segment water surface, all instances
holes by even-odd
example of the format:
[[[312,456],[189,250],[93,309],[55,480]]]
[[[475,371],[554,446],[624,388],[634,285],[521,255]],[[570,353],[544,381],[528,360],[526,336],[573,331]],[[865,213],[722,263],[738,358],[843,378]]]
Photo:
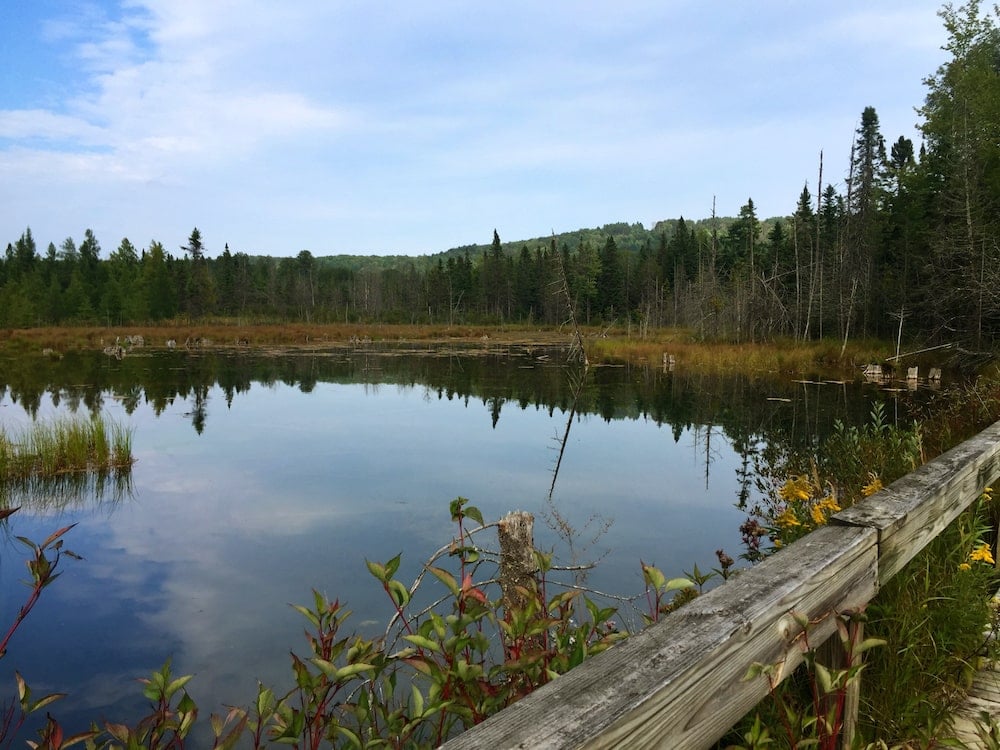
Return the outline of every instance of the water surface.
[[[17,668],[37,693],[66,690],[71,695],[52,709],[69,729],[83,729],[92,719],[134,720],[146,703],[134,681],[172,657],[174,673],[196,673],[189,688],[206,715],[226,704],[245,704],[255,695],[257,679],[283,689],[291,686],[288,651],[302,647],[302,620],[287,604],[310,602],[313,587],[349,603],[354,627],[373,636],[392,611],[363,562],[404,554],[400,577],[410,580],[430,554],[452,538],[447,505],[455,496],[467,496],[490,521],[518,508],[536,514],[536,543],[566,565],[597,561],[586,582],[592,589],[619,594],[641,593],[640,559],[660,567],[669,575],[716,566],[715,549],[739,555],[740,498],[751,492],[750,455],[761,443],[808,443],[830,429],[834,418],[855,424],[865,419],[878,392],[855,385],[701,377],[634,367],[595,367],[581,386],[577,369],[557,351],[475,349],[446,352],[382,350],[273,354],[168,352],[122,359],[76,354],[57,360],[29,357],[0,361],[0,423],[7,427],[68,412],[101,413],[132,428],[136,462],[129,493],[89,491],[57,502],[43,491],[9,500],[25,507],[10,520],[0,547],[0,614],[10,620],[25,595],[23,553],[13,535],[42,539],[59,526],[76,522],[66,545],[86,559],[64,561],[64,576],[49,588],[2,663],[0,686],[11,686]],[[556,530],[556,515],[577,530],[571,545]],[[569,423],[569,432],[552,498],[553,470]]]

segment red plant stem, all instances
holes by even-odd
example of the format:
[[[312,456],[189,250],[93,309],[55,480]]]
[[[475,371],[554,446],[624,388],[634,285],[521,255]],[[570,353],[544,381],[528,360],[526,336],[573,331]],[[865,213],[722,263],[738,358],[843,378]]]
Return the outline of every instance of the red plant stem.
[[[778,695],[776,691],[776,685],[769,673],[767,677],[769,685],[769,692],[779,710],[778,711],[784,729],[790,745],[794,748],[795,744],[794,733],[788,718],[784,703]]]
[[[439,713],[439,718],[435,746],[439,745],[443,743],[444,737],[443,738],[444,731],[445,711],[441,710]],[[446,682],[442,688],[442,701],[447,701],[451,696],[450,683]]]
[[[387,583],[383,582],[383,588],[392,603],[397,614],[408,634],[412,635],[413,631],[400,605],[396,602],[395,598],[390,591]],[[417,651],[422,654],[422,648]]]
[[[0,644],[0,654],[5,653],[9,642],[17,629],[30,612],[33,607],[38,601],[41,591],[45,584],[44,580],[34,583],[31,594],[26,602],[21,606],[15,619]]]

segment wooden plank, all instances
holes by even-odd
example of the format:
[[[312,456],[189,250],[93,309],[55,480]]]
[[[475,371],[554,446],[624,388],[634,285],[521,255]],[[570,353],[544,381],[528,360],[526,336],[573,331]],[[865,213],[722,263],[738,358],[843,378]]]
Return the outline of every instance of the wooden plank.
[[[956,517],[977,499],[984,489],[1000,476],[1000,420],[976,436],[943,454],[874,495],[835,515],[830,523],[872,527],[878,530],[880,551],[880,580],[884,582],[897,573]]]
[[[519,748],[545,749],[578,748],[708,748],[768,693],[766,679],[742,680],[752,663],[783,664],[785,676],[801,661],[799,641],[801,630],[791,612],[800,613],[814,622],[809,643],[816,647],[834,631],[833,613],[862,607],[874,596],[877,586],[877,532],[867,527],[823,527],[617,646],[594,657],[481,724],[442,746],[448,750]]]

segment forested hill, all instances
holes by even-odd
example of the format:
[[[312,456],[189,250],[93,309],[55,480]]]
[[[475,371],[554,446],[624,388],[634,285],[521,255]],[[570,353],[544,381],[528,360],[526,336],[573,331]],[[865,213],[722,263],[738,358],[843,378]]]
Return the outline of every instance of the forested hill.
[[[527,239],[504,241],[502,237],[502,229],[497,233],[501,238],[501,249],[504,255],[513,256],[526,246],[531,249],[542,246],[550,246],[554,242],[561,247],[579,248],[585,243],[597,247],[605,244],[608,237],[612,237],[621,251],[637,255],[643,247],[651,247],[665,236],[668,241],[673,237],[679,219],[667,219],[656,222],[651,229],[647,229],[640,223],[615,222],[595,228],[586,228]],[[491,250],[492,243],[460,246],[428,255],[415,256],[401,255],[385,255],[381,256],[342,254],[330,256],[316,256],[316,262],[325,266],[347,269],[353,272],[368,270],[403,269],[413,265],[420,269],[425,270],[435,264],[439,258],[445,261],[465,256],[476,258]],[[709,231],[714,227],[721,235],[735,219],[731,217],[717,217],[686,222],[688,226]],[[789,217],[777,217],[761,221],[761,231],[765,236],[777,221],[787,221]]]
[[[570,306],[584,323],[631,323],[642,333],[656,326],[685,326],[699,336],[732,340],[875,336],[895,339],[898,334],[930,344],[954,341],[982,351],[1000,346],[1000,33],[997,7],[982,15],[977,2],[942,9],[950,57],[925,83],[919,151],[906,136],[883,135],[875,106],[864,107],[848,154],[825,154],[823,184],[811,185],[804,174],[801,192],[788,196],[787,217],[762,221],[751,198],[730,219],[665,219],[650,229],[630,222],[505,243],[496,231],[481,244],[416,258],[340,256],[317,258],[306,249],[293,258],[256,257],[229,246],[209,257],[197,227],[175,256],[178,238],[157,239],[139,250],[126,238],[107,254],[89,228],[79,244],[71,237],[40,249],[29,229],[9,243],[0,264],[0,325],[7,328],[82,323],[126,326],[172,319],[229,318],[244,322],[272,320],[458,323],[565,323]]]

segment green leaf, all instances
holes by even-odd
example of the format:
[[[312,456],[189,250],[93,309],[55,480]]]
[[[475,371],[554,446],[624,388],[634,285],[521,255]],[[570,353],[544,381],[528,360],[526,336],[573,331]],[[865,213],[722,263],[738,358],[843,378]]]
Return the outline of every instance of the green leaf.
[[[96,730],[90,730],[72,735],[64,740],[60,747],[60,750],[71,747],[78,744],[92,739],[98,736],[100,732]]]
[[[664,589],[668,591],[695,587],[695,585],[692,581],[686,578],[673,578],[666,582]]]
[[[26,537],[22,536],[16,536],[15,539],[20,542],[24,545],[33,550],[38,550],[37,545],[31,540]]]
[[[335,730],[349,741],[351,746],[359,749],[363,747],[360,737],[351,730],[341,725],[337,725]]]
[[[661,589],[666,580],[662,572],[658,569],[652,566],[647,565],[643,563],[642,566],[643,575],[646,583],[657,590]]]
[[[403,635],[403,639],[415,645],[420,648],[424,648],[435,652],[440,653],[441,649],[440,645],[435,641],[420,635],[413,634]]]
[[[429,663],[425,659],[417,657],[408,657],[404,659],[406,663],[417,671],[428,677],[432,675],[432,668]]]
[[[399,568],[401,557],[401,553],[394,557],[385,564],[385,570],[389,578],[393,577]]]
[[[412,706],[412,717],[421,717],[424,712],[424,700],[423,695],[417,686],[411,684]]]
[[[485,525],[483,515],[477,507],[469,505],[464,510],[464,515],[469,518],[478,522],[480,526]]]
[[[117,724],[105,722],[105,729],[116,741],[123,743],[127,743],[130,733],[128,726],[123,724]]]
[[[833,690],[832,677],[829,670],[824,666],[818,662],[815,662],[813,666],[821,693],[828,696]]]
[[[371,574],[377,579],[385,583],[388,578],[387,572],[384,566],[378,563],[366,560],[366,565]]]
[[[143,691],[143,696],[152,701],[159,701],[161,694],[161,690],[159,686],[150,681],[145,684]]]
[[[473,664],[464,659],[458,659],[454,665],[454,668],[459,678],[464,681],[468,681],[478,679],[483,676],[483,672],[482,667],[478,664]]]
[[[165,698],[169,701],[177,690],[181,689],[183,687],[192,679],[193,675],[185,675],[174,680],[165,688]]]
[[[867,638],[855,647],[853,652],[856,656],[872,648],[885,646],[887,642],[885,639],[875,638]]]
[[[28,711],[29,713],[33,712],[67,696],[67,693],[54,693],[43,697],[36,702],[32,704]]]
[[[232,750],[242,738],[248,723],[248,716],[244,715],[223,738],[216,732],[217,741],[215,746],[215,750]]]
[[[447,571],[437,567],[432,566],[428,566],[428,570],[445,585],[454,596],[458,596],[460,592],[460,588],[456,580],[452,574]]]
[[[262,717],[266,716],[273,712],[274,706],[274,696],[273,691],[266,687],[262,684],[258,682],[258,694],[256,706],[257,714]]]
[[[355,664],[350,664],[340,668],[336,672],[333,679],[338,682],[348,679],[364,672],[375,672],[377,668],[374,665],[366,663],[359,663]]]
[[[363,672],[369,671],[372,672],[376,670],[376,666],[365,663],[350,664],[339,668],[334,664],[326,660],[317,658],[314,658],[310,661],[317,666],[323,673],[333,681],[338,683]]]
[[[292,604],[292,608],[307,618],[314,627],[318,628],[320,625],[319,617],[313,612],[307,608],[301,605]]]
[[[388,582],[388,588],[396,605],[401,608],[407,605],[410,599],[410,595],[408,589],[400,581],[393,579]]]

